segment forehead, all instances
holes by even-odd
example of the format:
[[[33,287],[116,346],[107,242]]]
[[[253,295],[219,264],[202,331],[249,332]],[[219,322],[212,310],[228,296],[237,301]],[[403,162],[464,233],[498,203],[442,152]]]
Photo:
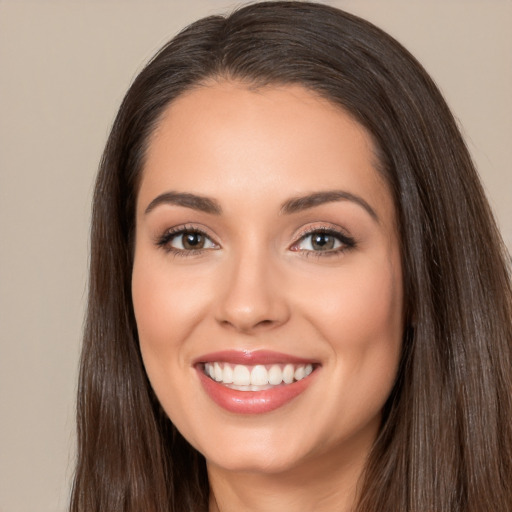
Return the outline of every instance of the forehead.
[[[225,82],[196,88],[180,96],[168,106],[150,139],[140,188],[139,203],[147,203],[165,189],[196,193],[227,200],[244,198],[246,202],[268,201],[275,197],[277,202],[288,197],[321,190],[338,189],[365,196],[368,201],[380,204],[382,208],[394,210],[387,185],[378,171],[373,142],[367,131],[340,107],[299,86],[264,87],[252,90],[243,84]]]

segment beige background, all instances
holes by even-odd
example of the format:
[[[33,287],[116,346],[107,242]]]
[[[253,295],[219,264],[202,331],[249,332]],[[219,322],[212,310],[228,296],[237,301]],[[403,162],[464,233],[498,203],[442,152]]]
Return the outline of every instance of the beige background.
[[[142,65],[176,30],[197,18],[215,12],[225,12],[240,3],[217,0],[160,1],[0,0],[0,512],[63,512],[66,507],[73,458],[74,402],[77,363],[86,287],[89,206],[94,174],[110,125],[126,88]],[[461,125],[478,166],[508,246],[512,248],[512,0],[341,0],[329,2],[372,20],[398,38],[424,63],[444,92]]]

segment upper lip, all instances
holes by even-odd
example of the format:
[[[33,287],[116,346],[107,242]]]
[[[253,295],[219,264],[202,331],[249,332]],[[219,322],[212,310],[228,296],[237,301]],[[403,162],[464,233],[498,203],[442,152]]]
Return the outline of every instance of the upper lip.
[[[234,364],[239,364],[248,366],[262,364],[275,364],[284,363],[299,364],[318,363],[318,361],[311,359],[307,359],[288,354],[266,350],[223,350],[202,355],[193,361],[194,365],[202,363],[215,362],[224,362]]]

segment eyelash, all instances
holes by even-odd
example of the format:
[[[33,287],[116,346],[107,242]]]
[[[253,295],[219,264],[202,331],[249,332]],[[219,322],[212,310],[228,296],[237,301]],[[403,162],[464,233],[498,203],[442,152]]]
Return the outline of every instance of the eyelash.
[[[353,238],[331,227],[320,226],[312,228],[305,231],[301,234],[297,242],[292,245],[292,250],[303,253],[306,257],[330,257],[338,255],[356,248],[356,240]],[[317,251],[295,248],[309,237],[318,234],[324,234],[332,237],[340,243],[339,247],[330,250],[322,251]]]
[[[341,232],[330,227],[315,227],[301,233],[297,241],[291,246],[291,250],[302,253],[308,257],[331,257],[353,249],[357,246],[355,239]],[[200,254],[213,248],[189,249],[191,250],[173,248],[170,244],[177,236],[188,234],[197,234],[202,236],[209,240],[213,245],[218,245],[212,241],[210,236],[202,230],[193,227],[185,226],[171,228],[155,241],[157,246],[163,248],[166,252],[171,253],[176,256],[188,257]],[[322,234],[331,236],[341,244],[339,247],[330,250],[322,251],[317,251],[295,248],[309,237],[316,234]]]
[[[200,254],[212,248],[190,249],[191,250],[179,249],[171,246],[170,244],[173,240],[181,235],[190,234],[197,234],[202,236],[211,241],[214,245],[218,245],[210,239],[212,238],[202,230],[194,227],[184,226],[172,228],[167,231],[160,237],[156,240],[156,245],[162,248],[167,252],[177,256],[188,257]]]

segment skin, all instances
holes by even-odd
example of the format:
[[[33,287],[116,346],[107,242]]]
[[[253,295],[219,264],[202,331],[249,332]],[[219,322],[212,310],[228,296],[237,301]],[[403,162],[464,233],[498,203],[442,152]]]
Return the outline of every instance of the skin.
[[[298,86],[250,88],[238,83],[215,82],[196,88],[179,97],[169,106],[151,138],[137,202],[135,255],[132,284],[133,300],[144,364],[152,385],[165,411],[187,440],[206,457],[211,489],[211,511],[349,511],[357,496],[357,483],[380,424],[382,408],[394,384],[401,348],[403,316],[402,275],[394,205],[389,189],[377,169],[371,138],[365,130],[340,108]],[[214,403],[201,387],[193,361],[204,354],[226,349],[247,350],[272,350],[320,362],[307,389],[296,398],[272,412],[250,415],[230,413]],[[356,200],[346,199],[326,202],[294,213],[282,213],[282,204],[291,198],[332,190],[348,192],[365,202],[376,216]],[[187,206],[162,202],[146,211],[154,199],[169,191],[195,194],[213,199],[223,209],[221,214],[209,213]],[[170,228],[183,227],[203,230],[211,241],[199,252],[180,250],[182,238],[167,239],[167,246],[157,245]],[[328,228],[356,240],[353,248],[337,242],[341,250],[313,250],[305,230]]]

